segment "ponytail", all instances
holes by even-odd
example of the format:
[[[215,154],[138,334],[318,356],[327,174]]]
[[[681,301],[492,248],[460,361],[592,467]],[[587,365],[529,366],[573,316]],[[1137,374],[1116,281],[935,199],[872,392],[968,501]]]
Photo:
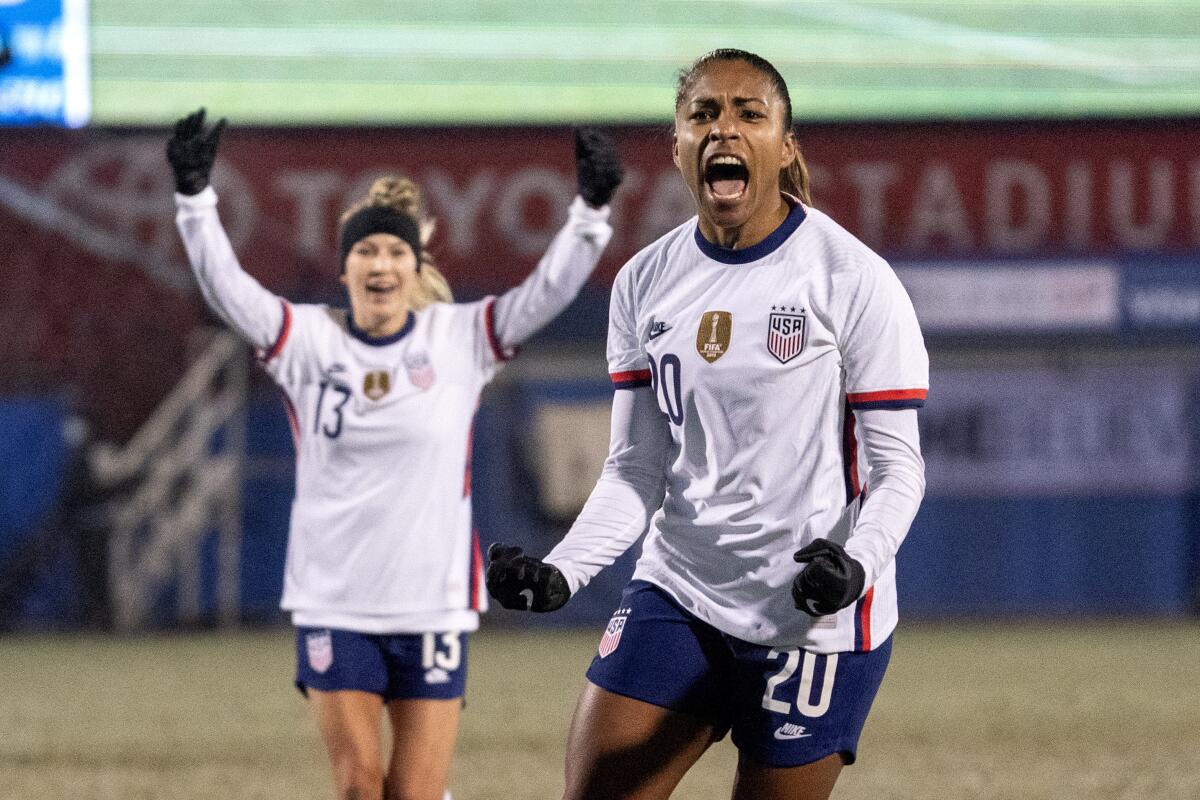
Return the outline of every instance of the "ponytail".
[[[780,187],[783,192],[797,197],[804,205],[812,206],[810,178],[806,162],[802,154],[797,147],[796,158],[780,171]]]

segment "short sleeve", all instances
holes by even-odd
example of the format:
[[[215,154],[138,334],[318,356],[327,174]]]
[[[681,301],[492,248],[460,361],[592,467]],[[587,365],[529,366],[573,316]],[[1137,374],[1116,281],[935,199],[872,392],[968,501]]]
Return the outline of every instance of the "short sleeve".
[[[280,297],[279,301],[282,308],[282,320],[279,330],[270,346],[266,348],[258,348],[255,352],[256,357],[263,365],[268,365],[275,361],[286,346],[291,334],[293,322],[292,305]]]
[[[479,302],[481,307],[478,314],[480,333],[477,339],[483,346],[480,353],[482,366],[491,367],[501,365],[514,358],[518,353],[518,348],[504,348],[501,344],[496,332],[495,311],[496,297],[490,296]]]
[[[843,331],[839,339],[845,372],[845,389],[849,406],[855,410],[900,409],[919,408],[924,405],[928,392],[928,358],[920,328],[910,298],[892,269],[882,259],[871,259],[859,265],[858,280],[851,297]]]
[[[607,359],[610,378],[615,389],[630,389],[650,385],[651,377],[649,362],[638,333],[634,287],[634,271],[628,263],[618,274],[611,293],[607,345]]]
[[[280,328],[273,342],[269,347],[256,350],[255,355],[261,365],[270,377],[282,387],[297,387],[311,380],[315,369],[314,365],[322,326],[333,325],[328,308],[322,306],[293,304],[281,299],[283,314]]]

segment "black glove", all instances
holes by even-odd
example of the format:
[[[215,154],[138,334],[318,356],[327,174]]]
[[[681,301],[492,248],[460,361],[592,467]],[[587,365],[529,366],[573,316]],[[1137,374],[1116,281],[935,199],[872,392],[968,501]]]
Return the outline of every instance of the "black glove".
[[[587,204],[596,209],[607,204],[623,177],[623,170],[615,144],[608,134],[596,128],[583,127],[575,129],[575,146],[578,192]]]
[[[209,174],[212,168],[220,135],[226,124],[226,119],[222,118],[206,133],[204,123],[206,110],[202,108],[177,121],[173,134],[167,143],[167,156],[175,175],[176,190],[181,194],[194,195],[203,190],[209,183]]]
[[[488,552],[489,563],[486,572],[486,585],[490,594],[505,608],[515,610],[531,610],[535,612],[549,612],[560,608],[570,599],[570,591],[564,576],[557,568],[533,557],[522,555],[522,548],[495,543],[490,546]]]
[[[792,592],[796,607],[813,616],[822,616],[832,614],[856,601],[864,589],[865,573],[861,564],[847,554],[841,545],[825,539],[817,539],[794,554],[794,561],[808,564],[793,581]]]

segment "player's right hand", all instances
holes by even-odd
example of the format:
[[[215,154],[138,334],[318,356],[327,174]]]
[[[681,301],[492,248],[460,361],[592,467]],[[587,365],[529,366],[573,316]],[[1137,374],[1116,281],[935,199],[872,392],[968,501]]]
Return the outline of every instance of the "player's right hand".
[[[193,195],[203,190],[209,183],[209,175],[213,165],[219,138],[228,120],[222,118],[209,130],[205,131],[205,109],[201,108],[176,122],[173,133],[167,144],[167,158],[174,172],[176,189],[180,194]]]
[[[602,130],[590,127],[580,127],[575,130],[575,146],[578,192],[587,204],[594,208],[599,208],[607,204],[622,180],[624,174],[619,155],[612,138]]]
[[[796,608],[814,617],[833,614],[856,601],[863,592],[865,580],[865,571],[862,565],[848,554],[840,544],[819,537],[794,554],[794,561],[807,565],[792,582],[792,593]]]
[[[554,611],[562,607],[570,599],[570,591],[565,578],[557,568],[539,559],[524,555],[520,547],[494,543],[489,547],[488,554],[489,563],[486,572],[485,582],[490,595],[506,609],[540,612]]]

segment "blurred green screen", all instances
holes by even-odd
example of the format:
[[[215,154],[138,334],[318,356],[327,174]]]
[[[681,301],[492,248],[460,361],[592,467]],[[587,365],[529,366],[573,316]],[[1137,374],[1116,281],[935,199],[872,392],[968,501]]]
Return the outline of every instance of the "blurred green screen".
[[[1200,113],[1200,3],[1170,0],[1131,3],[1102,0],[919,2],[738,2],[691,0],[645,0],[636,3],[527,0],[392,2],[292,0],[211,0],[207,2],[163,2],[159,0],[92,0],[94,121],[103,124],[160,123],[202,103],[242,123],[303,124],[574,122],[584,120],[659,122],[671,119],[675,75],[695,57],[715,47],[738,47],[756,52],[774,62],[789,82],[798,121],[823,120],[1181,115]]]

